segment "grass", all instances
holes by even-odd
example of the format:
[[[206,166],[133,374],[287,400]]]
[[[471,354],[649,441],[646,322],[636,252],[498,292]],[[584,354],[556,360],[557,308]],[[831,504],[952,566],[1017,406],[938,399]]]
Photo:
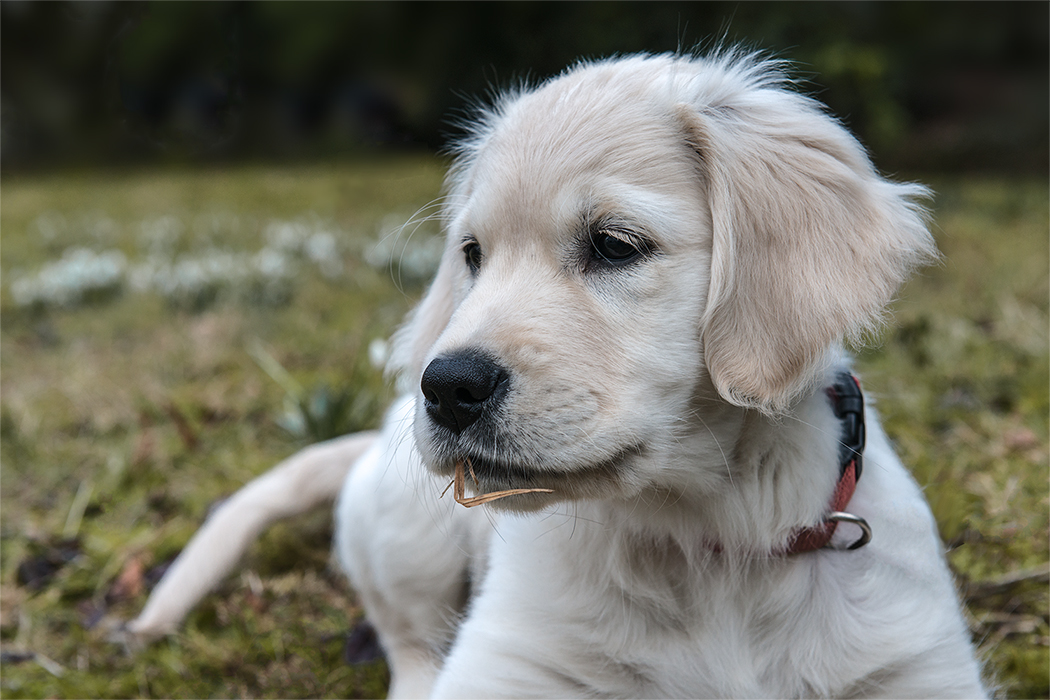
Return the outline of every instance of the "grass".
[[[331,517],[324,511],[275,527],[252,550],[242,568],[194,612],[179,633],[136,654],[109,640],[112,625],[139,612],[150,587],[218,499],[304,445],[311,430],[332,432],[374,425],[392,392],[369,359],[369,346],[388,335],[424,288],[418,270],[366,261],[391,221],[403,221],[438,195],[442,166],[425,157],[351,165],[67,175],[4,180],[1,211],[3,288],[0,292],[0,640],[4,654],[0,688],[4,697],[362,697],[383,695],[388,676],[382,662],[352,665],[342,660],[348,632],[361,614],[352,593],[329,563]],[[1045,180],[929,178],[937,192],[935,233],[946,259],[908,284],[894,310],[894,326],[857,360],[868,391],[877,397],[887,428],[930,499],[969,608],[971,627],[994,682],[1010,697],[1046,697],[1050,691],[1047,567],[1050,514],[1048,447],[1048,297],[1048,200]],[[255,253],[264,247],[273,222],[323,228],[337,234],[339,273],[327,274],[305,257],[288,254],[296,272],[277,297],[217,292],[190,305],[159,293],[117,289],[67,305],[17,305],[9,286],[73,247],[120,251],[131,264],[160,251],[172,260],[214,249]],[[337,407],[333,424],[309,412],[326,401]]]

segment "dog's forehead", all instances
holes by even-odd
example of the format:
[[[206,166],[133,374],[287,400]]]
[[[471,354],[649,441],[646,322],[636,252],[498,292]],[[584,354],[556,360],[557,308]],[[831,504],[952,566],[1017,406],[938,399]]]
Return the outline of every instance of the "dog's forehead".
[[[558,79],[508,102],[473,159],[468,175],[466,216],[476,225],[527,225],[532,229],[557,229],[607,201],[630,202],[625,192],[634,193],[636,199],[671,195],[695,186],[695,164],[674,112],[674,103],[659,84],[659,76],[621,75],[611,67],[589,67]]]

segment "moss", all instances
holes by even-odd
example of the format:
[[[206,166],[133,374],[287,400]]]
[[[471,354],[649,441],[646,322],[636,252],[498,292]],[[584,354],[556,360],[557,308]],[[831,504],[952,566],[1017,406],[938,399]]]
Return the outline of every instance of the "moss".
[[[1046,181],[972,179],[936,181],[935,233],[945,260],[926,270],[904,288],[893,313],[898,324],[889,329],[878,348],[862,351],[858,364],[870,394],[875,395],[888,432],[925,491],[943,536],[953,547],[948,558],[963,585],[995,579],[1006,573],[1045,567],[1050,549],[1048,384],[1050,330],[1048,320],[1048,216],[1049,210]],[[1032,597],[1021,588],[1005,596],[970,598],[969,605],[974,621],[974,634],[997,685],[1011,697],[1046,697],[1049,672],[1046,626],[1048,607],[1046,591]]]

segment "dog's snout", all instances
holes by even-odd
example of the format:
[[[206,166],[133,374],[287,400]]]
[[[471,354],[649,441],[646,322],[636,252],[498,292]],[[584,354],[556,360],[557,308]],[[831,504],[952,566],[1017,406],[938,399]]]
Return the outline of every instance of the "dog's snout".
[[[509,382],[509,374],[504,368],[489,356],[475,351],[464,351],[441,356],[433,360],[422,374],[421,385],[426,410],[433,420],[458,434],[474,423],[487,411],[496,410],[505,395]]]

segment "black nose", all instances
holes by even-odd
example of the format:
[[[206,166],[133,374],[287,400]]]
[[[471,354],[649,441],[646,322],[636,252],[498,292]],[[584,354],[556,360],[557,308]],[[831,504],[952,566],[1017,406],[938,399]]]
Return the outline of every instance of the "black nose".
[[[458,434],[474,423],[487,411],[495,411],[506,394],[509,383],[509,373],[490,357],[477,351],[461,351],[440,356],[432,361],[422,375],[421,384],[426,411],[434,421]]]

